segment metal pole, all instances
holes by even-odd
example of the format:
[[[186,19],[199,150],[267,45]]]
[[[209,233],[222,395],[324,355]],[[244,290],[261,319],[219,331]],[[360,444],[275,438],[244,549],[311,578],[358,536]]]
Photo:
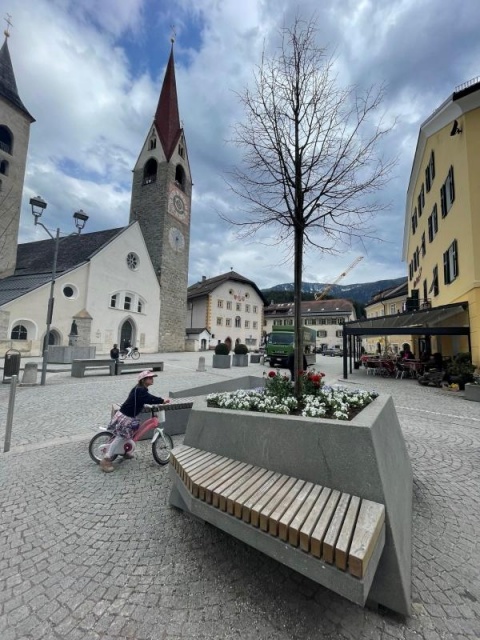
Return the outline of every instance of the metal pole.
[[[60,228],[57,228],[56,232],[55,241],[54,258],[52,270],[52,274],[46,322],[46,330],[45,345],[43,353],[43,357],[41,379],[41,385],[45,386],[46,379],[48,356],[49,339],[53,313],[54,299],[54,292],[59,244]]]
[[[11,381],[8,409],[7,413],[7,417],[5,437],[4,444],[4,454],[10,450],[11,437],[13,418],[15,398],[17,382],[17,376],[12,374]]]

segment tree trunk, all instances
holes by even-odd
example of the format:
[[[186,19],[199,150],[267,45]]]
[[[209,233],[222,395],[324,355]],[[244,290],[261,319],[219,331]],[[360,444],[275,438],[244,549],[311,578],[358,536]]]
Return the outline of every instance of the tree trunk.
[[[295,394],[298,399],[302,392],[301,378],[298,374],[303,368],[303,338],[301,329],[302,325],[302,315],[301,311],[302,293],[303,250],[303,233],[299,225],[295,225],[294,242],[295,247],[294,256],[294,314],[295,336],[295,355],[294,359],[295,381]]]

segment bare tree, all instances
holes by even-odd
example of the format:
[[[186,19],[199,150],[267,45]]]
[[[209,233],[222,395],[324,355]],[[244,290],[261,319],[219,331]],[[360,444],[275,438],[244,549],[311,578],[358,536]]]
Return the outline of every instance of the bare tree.
[[[248,203],[246,218],[241,220],[222,217],[240,228],[237,234],[241,237],[249,236],[266,227],[273,226],[280,231],[278,243],[287,243],[294,255],[295,348],[295,370],[302,369],[303,348],[301,333],[301,293],[304,249],[311,245],[326,253],[336,253],[354,238],[363,238],[369,231],[366,221],[385,206],[370,197],[387,182],[394,161],[384,160],[378,152],[379,143],[393,126],[384,125],[378,111],[383,98],[383,88],[376,91],[372,88],[361,94],[351,87],[339,88],[334,71],[334,60],[316,44],[317,29],[315,19],[306,22],[297,16],[292,27],[283,29],[279,53],[270,57],[263,54],[261,63],[255,71],[253,90],[246,89],[239,97],[246,113],[245,121],[236,125],[234,141],[244,152],[244,164],[231,172],[230,188]],[[299,376],[295,376],[296,394],[301,392]]]

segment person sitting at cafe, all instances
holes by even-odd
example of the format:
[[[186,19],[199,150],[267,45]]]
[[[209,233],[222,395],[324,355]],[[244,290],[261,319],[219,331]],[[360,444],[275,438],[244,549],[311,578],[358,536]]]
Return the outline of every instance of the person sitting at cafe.
[[[410,344],[406,343],[403,346],[403,351],[400,352],[401,359],[404,360],[410,360],[416,358],[410,348]]]

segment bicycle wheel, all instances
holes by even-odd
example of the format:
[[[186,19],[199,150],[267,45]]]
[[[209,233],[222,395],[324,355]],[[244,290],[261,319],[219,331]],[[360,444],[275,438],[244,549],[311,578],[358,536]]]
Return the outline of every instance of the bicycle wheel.
[[[94,437],[90,440],[89,447],[89,454],[93,461],[99,465],[104,456],[104,447],[111,442],[114,437],[112,433],[107,431],[102,431],[93,436]],[[112,461],[116,459],[117,455],[113,455],[111,458]]]
[[[131,352],[131,358],[135,360],[139,359],[140,357],[140,352],[137,350]]]
[[[171,438],[167,433],[163,433],[153,442],[152,447],[152,453],[155,460],[158,464],[163,465],[168,464],[170,457],[170,451],[174,448],[173,442]]]

